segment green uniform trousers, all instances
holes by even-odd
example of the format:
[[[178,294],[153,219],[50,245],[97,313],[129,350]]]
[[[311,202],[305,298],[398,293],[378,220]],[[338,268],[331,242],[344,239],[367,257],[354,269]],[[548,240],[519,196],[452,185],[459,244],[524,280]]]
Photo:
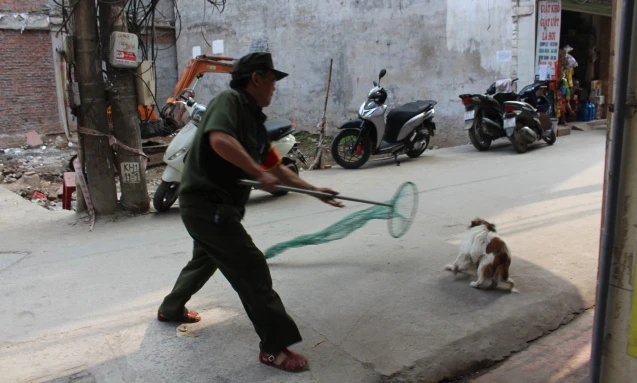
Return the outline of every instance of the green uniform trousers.
[[[196,198],[181,196],[180,201],[181,217],[189,234],[194,240],[193,257],[180,273],[171,293],[166,296],[159,309],[164,316],[172,320],[180,320],[187,311],[185,306],[193,294],[200,290],[218,268],[238,294],[246,312],[260,338],[260,349],[267,353],[276,353],[289,346],[302,340],[300,333],[294,321],[287,313],[279,296],[273,288],[270,272],[264,255],[255,245],[241,223],[243,213],[241,209]]]

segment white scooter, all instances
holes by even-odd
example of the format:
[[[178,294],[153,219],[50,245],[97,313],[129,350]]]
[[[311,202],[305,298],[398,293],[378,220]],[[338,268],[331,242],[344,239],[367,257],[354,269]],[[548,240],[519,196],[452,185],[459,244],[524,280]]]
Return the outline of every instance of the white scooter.
[[[391,154],[399,165],[398,154],[404,153],[411,158],[417,158],[426,151],[431,137],[435,134],[436,126],[433,120],[435,113],[434,106],[438,103],[433,100],[420,100],[411,102],[395,108],[385,115],[388,108],[386,102],[388,94],[385,88],[380,85],[380,81],[386,74],[386,69],[382,69],[379,74],[379,82],[373,81],[374,86],[368,94],[367,100],[359,108],[357,119],[347,122],[337,129],[341,131],[335,136],[332,142],[332,155],[335,162],[345,169],[355,169],[360,167],[368,161],[371,155],[386,154]]]
[[[184,165],[185,155],[189,150],[197,131],[198,126],[206,112],[206,107],[198,103],[191,97],[187,102],[177,101],[183,103],[191,119],[177,134],[170,143],[164,155],[163,160],[167,165],[162,175],[162,181],[154,195],[153,204],[157,212],[162,212],[168,210],[178,198],[178,192]],[[306,166],[306,159],[298,148],[298,143],[292,134],[295,130],[290,120],[280,119],[264,122],[268,136],[273,145],[282,158],[282,163],[297,174],[300,174],[295,160],[287,155],[291,153]],[[287,191],[279,191],[271,193],[278,196],[287,194]]]

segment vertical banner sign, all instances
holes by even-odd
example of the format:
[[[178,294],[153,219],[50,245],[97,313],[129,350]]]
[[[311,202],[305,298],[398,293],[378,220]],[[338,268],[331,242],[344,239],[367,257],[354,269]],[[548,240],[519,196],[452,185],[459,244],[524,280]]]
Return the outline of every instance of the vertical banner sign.
[[[537,80],[546,80],[555,79],[558,74],[556,71],[556,64],[559,59],[560,28],[561,24],[561,0],[540,0],[538,3],[538,14],[536,56],[535,76]]]

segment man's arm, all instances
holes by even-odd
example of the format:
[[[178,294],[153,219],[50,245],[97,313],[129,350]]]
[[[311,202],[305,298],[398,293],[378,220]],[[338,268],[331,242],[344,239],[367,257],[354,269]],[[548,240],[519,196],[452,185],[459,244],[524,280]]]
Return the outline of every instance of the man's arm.
[[[208,136],[209,143],[214,151],[227,161],[235,165],[254,177],[255,179],[263,184],[263,189],[269,192],[273,192],[277,189],[273,187],[279,182],[275,176],[264,170],[254,161],[239,142],[235,138],[228,134],[220,131],[212,131]]]
[[[279,164],[279,165],[271,169],[270,172],[274,174],[282,183],[288,186],[304,189],[314,190],[335,195],[339,193],[328,188],[317,188],[313,186],[298,176],[296,173],[289,169],[284,165]],[[333,206],[338,207],[343,207],[344,205],[340,202],[330,198],[319,198],[324,202]]]
[[[313,190],[317,189],[312,185],[298,176],[297,174],[284,165],[280,165],[275,167],[269,171],[273,174],[285,185],[298,188]]]

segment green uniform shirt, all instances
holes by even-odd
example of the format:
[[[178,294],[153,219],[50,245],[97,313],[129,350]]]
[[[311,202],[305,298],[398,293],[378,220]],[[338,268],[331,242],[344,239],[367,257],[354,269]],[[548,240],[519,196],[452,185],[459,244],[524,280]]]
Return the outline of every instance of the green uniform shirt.
[[[237,184],[240,178],[251,178],[249,174],[224,159],[213,150],[209,143],[209,133],[216,131],[227,133],[239,141],[248,153],[257,163],[261,163],[270,148],[271,144],[267,137],[267,133],[263,124],[266,119],[261,108],[253,97],[244,91],[226,90],[213,99],[208,105],[204,116],[199,126],[191,148],[186,157],[180,188],[180,195],[185,196],[198,194],[211,195],[218,199],[220,203],[244,207],[250,195],[251,187]]]

